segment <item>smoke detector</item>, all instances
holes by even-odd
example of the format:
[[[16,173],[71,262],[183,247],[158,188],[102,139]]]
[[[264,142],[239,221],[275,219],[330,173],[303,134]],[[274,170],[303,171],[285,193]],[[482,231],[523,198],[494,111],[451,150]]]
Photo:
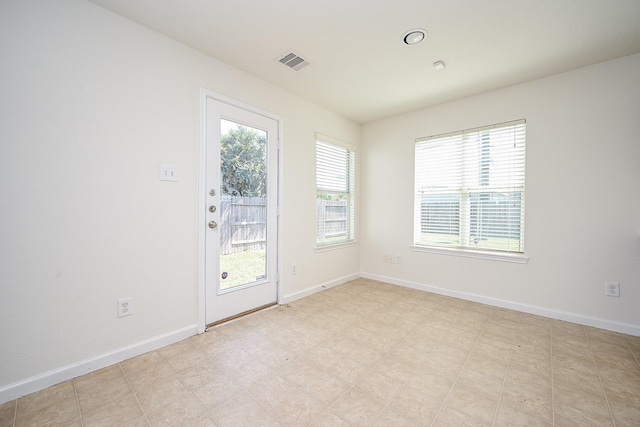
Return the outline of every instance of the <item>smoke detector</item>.
[[[290,50],[275,58],[276,62],[277,61],[291,69],[298,71],[303,68],[310,64],[298,54]]]
[[[433,68],[436,70],[443,70],[446,66],[446,65],[443,60],[438,60],[433,63]]]

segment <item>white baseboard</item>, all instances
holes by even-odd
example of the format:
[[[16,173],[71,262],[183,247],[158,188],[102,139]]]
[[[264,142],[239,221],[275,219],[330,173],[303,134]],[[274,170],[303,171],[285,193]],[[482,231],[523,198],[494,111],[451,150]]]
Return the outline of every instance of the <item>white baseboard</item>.
[[[513,310],[559,320],[565,321],[636,336],[640,336],[640,327],[634,325],[610,321],[546,308],[493,298],[465,292],[456,291],[429,285],[373,274],[365,273],[361,273],[361,277],[405,287],[480,303]]]
[[[284,295],[283,299],[282,304],[286,304],[305,297],[310,296],[314,294],[333,287],[343,284],[361,277],[360,273],[355,273],[321,284],[307,289],[290,294]]]
[[[154,337],[101,355],[44,373],[33,377],[0,387],[0,404],[4,403],[51,386],[114,364],[145,353],[174,343],[197,334],[197,324],[187,327]]]

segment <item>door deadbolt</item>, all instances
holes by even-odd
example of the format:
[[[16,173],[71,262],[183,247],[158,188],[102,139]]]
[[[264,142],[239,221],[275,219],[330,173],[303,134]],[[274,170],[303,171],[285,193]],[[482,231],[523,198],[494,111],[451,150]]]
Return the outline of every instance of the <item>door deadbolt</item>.
[[[211,189],[209,193],[211,197],[212,196],[215,196],[216,194],[216,193],[215,189]]]
[[[216,212],[216,206],[212,205],[210,206],[209,206],[208,210],[212,213]]]
[[[210,221],[208,224],[209,228],[214,229],[217,227],[217,223],[214,221]]]

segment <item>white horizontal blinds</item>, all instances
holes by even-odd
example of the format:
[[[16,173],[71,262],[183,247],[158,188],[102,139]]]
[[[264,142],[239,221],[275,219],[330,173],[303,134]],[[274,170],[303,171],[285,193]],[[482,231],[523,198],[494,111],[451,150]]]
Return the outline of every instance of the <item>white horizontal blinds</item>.
[[[526,125],[524,120],[512,122],[416,140],[415,155],[415,209],[414,240],[417,245],[457,247],[514,252],[524,252],[525,141]]]
[[[348,171],[349,158],[347,149],[320,141],[317,141],[316,150],[316,172],[317,190],[322,191],[331,192],[335,191],[347,193],[349,188]]]
[[[316,143],[316,178],[317,196],[316,203],[317,219],[316,224],[317,246],[327,245],[346,242],[354,240],[354,209],[355,157],[354,152],[344,147],[319,140]]]

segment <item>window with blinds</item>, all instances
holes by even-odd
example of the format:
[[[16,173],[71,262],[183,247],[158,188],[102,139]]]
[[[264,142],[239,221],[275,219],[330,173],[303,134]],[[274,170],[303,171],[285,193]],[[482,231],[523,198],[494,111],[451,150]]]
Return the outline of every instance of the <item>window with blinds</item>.
[[[497,251],[517,254],[524,252],[525,164],[526,123],[524,119],[517,121],[418,139],[415,145],[415,193],[414,216],[414,245],[421,246],[473,249],[484,251]]]
[[[318,139],[316,143],[316,186],[317,190],[316,207],[316,246],[324,246],[354,241],[354,207],[355,173],[355,152],[348,148]]]

